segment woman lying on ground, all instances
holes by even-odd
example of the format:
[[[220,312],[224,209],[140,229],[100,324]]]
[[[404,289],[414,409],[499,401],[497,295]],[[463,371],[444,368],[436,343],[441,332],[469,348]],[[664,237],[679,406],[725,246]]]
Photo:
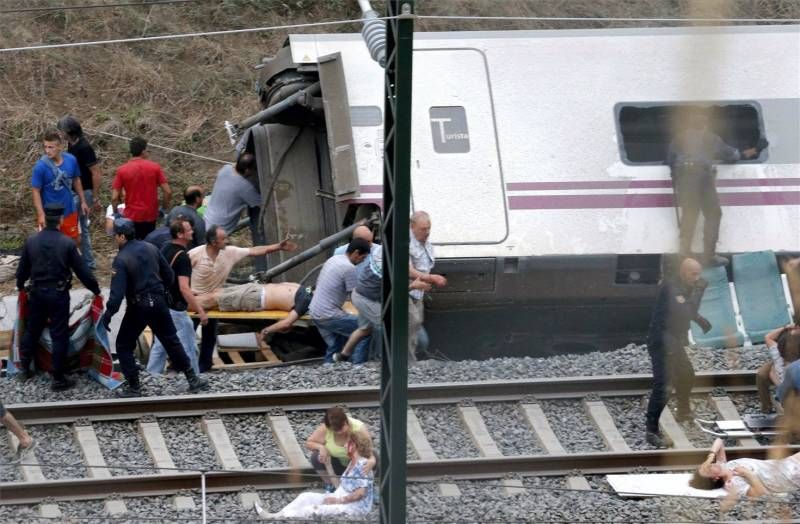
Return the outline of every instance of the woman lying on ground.
[[[338,516],[359,517],[368,514],[373,504],[374,490],[373,473],[370,466],[370,460],[374,461],[371,437],[361,432],[355,432],[348,435],[347,450],[350,459],[349,464],[341,476],[339,486],[333,493],[303,492],[278,513],[265,515],[269,518],[306,518],[320,516]]]
[[[689,483],[692,488],[709,490],[723,487],[733,498],[748,497],[756,497],[791,492],[800,489],[800,452],[782,459],[765,460],[745,458],[727,461],[723,441],[717,437],[704,463],[699,466]]]
[[[352,434],[359,434],[371,441],[371,436],[366,425],[359,420],[349,416],[341,406],[334,406],[327,410],[323,421],[307,439],[306,446],[311,452],[310,461],[312,465],[326,484],[326,489],[332,491],[335,480],[328,472],[329,466],[335,475],[342,475],[350,461],[346,447]],[[376,457],[370,456],[368,462],[368,468],[371,472],[375,465]]]

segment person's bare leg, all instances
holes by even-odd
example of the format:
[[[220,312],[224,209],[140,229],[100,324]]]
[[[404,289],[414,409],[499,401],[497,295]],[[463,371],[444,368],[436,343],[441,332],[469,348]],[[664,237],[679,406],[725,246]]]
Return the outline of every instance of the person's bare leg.
[[[6,414],[0,419],[5,427],[18,439],[20,448],[24,449],[29,447],[34,443],[32,438],[23,427],[10,412],[6,412]]]
[[[349,357],[351,355],[354,348],[360,340],[367,336],[371,335],[372,329],[370,328],[364,329],[358,328],[353,331],[344,346],[341,352],[341,356],[345,357]]]

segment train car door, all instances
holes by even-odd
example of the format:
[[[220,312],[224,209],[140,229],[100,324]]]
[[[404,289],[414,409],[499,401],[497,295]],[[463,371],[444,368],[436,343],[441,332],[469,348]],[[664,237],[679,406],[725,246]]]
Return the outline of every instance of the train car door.
[[[508,234],[508,226],[502,169],[496,134],[494,108],[486,60],[482,52],[474,49],[416,49],[413,57],[412,160],[412,209],[429,211],[434,225],[432,239],[436,244],[493,244],[502,242]]]

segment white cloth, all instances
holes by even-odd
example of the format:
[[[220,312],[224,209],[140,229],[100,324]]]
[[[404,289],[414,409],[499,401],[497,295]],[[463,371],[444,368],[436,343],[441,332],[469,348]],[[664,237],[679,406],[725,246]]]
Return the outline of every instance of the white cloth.
[[[358,502],[354,502],[342,504],[323,504],[323,500],[327,497],[343,497],[349,495],[341,486],[333,493],[325,493],[303,492],[273,517],[278,518],[307,518],[317,516],[363,516],[364,514]]]
[[[788,493],[800,489],[800,460],[793,457],[777,460],[763,460],[748,458],[737,459],[727,462],[724,466],[731,471],[738,466],[748,469],[755,474],[771,494]],[[745,497],[751,485],[742,477],[735,474],[726,487],[741,497]]]

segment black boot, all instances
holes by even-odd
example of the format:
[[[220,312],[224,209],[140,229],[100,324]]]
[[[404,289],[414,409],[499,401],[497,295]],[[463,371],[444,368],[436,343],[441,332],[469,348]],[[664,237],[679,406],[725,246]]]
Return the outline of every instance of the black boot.
[[[186,377],[189,387],[189,392],[195,392],[199,391],[208,387],[208,381],[205,379],[198,376],[192,368],[188,368],[184,373]]]
[[[122,398],[131,398],[138,397],[142,396],[140,383],[138,375],[133,377],[127,377],[126,383],[121,390],[117,391],[117,397]]]
[[[55,377],[51,386],[51,391],[64,391],[73,387],[76,383],[74,380],[64,376],[59,377]]]

